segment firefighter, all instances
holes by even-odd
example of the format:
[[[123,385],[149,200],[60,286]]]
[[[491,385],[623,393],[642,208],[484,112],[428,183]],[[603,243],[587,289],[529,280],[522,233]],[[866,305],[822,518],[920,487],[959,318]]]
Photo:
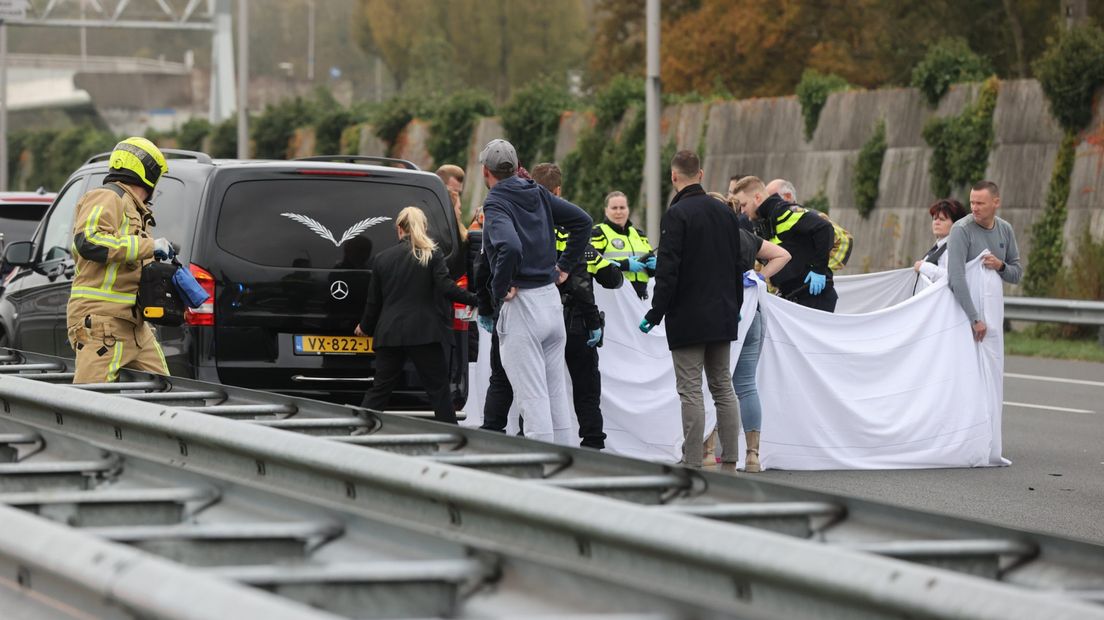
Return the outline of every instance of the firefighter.
[[[151,328],[137,312],[136,301],[142,267],[153,259],[164,260],[173,258],[177,250],[166,238],[153,239],[148,232],[154,221],[149,202],[157,182],[168,170],[166,159],[157,147],[146,138],[132,137],[118,143],[110,155],[109,170],[102,186],[87,191],[77,204],[74,223],[72,252],[75,263],[75,274],[67,309],[68,339],[76,354],[75,384],[115,382],[122,367],[168,376],[169,371],[164,354]]]

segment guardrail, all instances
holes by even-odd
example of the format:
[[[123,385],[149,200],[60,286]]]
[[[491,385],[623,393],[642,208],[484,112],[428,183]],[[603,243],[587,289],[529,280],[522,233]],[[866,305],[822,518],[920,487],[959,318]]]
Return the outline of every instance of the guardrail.
[[[568,567],[576,574],[630,587],[646,584],[655,595],[723,617],[748,614],[793,617],[898,617],[1003,619],[1013,617],[1078,618],[1104,618],[1104,609],[1049,591],[1038,591],[753,529],[623,502],[379,450],[369,450],[140,401],[122,403],[120,397],[61,386],[44,387],[41,382],[15,376],[0,377],[0,418],[71,438],[89,440],[105,449],[295,498],[351,514],[358,514],[487,549],[500,549],[551,566]],[[930,545],[910,544],[893,548],[892,555],[908,555],[915,546],[926,557],[935,557]],[[955,549],[957,554],[978,554],[977,549]],[[1077,585],[1069,582],[1063,594],[1072,594]],[[611,486],[609,478],[589,483]]]
[[[1018,297],[1004,297],[1005,318],[1009,320],[1040,322],[1051,322],[1082,325],[1091,325],[1100,327],[1099,342],[1104,347],[1104,301],[1077,300],[1046,298]]]

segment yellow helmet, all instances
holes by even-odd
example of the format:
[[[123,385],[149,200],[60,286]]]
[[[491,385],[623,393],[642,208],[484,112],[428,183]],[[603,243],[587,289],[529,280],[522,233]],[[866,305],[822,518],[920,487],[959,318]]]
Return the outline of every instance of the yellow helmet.
[[[157,147],[148,139],[140,137],[130,137],[118,143],[112,152],[109,161],[109,169],[120,172],[129,177],[133,174],[139,182],[145,185],[152,191],[160,177],[169,171],[165,157]]]

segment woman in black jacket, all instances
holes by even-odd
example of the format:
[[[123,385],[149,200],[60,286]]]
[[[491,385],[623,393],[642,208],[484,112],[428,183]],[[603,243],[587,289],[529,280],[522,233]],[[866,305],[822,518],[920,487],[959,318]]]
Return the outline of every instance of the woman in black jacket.
[[[377,411],[385,410],[391,395],[401,378],[403,367],[407,358],[413,362],[428,395],[438,421],[456,423],[448,382],[448,366],[445,344],[451,336],[451,301],[471,305],[476,303],[475,295],[458,287],[449,277],[447,266],[434,241],[427,235],[427,218],[419,208],[411,206],[402,210],[396,220],[399,244],[381,252],[372,259],[372,272],[364,315],[355,331],[355,335],[372,336],[375,355],[375,371],[373,387],[366,394],[362,406]]]

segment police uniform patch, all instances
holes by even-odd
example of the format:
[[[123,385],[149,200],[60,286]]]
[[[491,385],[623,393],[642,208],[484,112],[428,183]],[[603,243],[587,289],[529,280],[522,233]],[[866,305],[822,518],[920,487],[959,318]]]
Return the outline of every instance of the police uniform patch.
[[[625,248],[625,241],[619,238],[615,238],[610,242],[613,247],[618,250],[621,250]]]

